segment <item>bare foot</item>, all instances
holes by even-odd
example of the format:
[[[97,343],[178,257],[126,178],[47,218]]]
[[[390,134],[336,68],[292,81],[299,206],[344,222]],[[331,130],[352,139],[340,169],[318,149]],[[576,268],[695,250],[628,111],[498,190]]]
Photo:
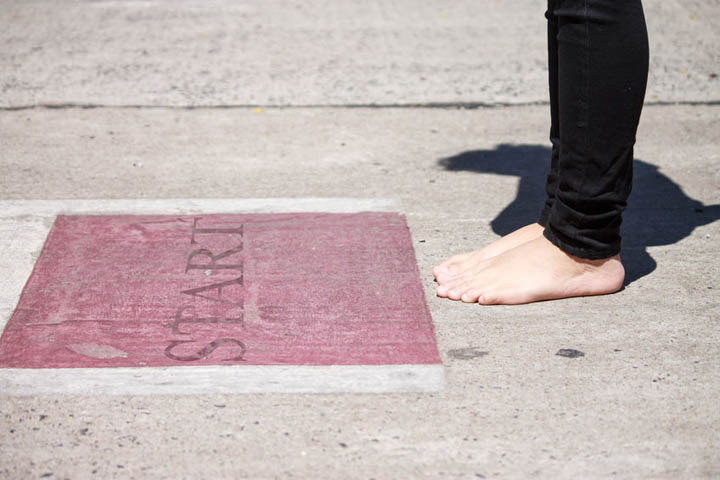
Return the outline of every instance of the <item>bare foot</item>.
[[[554,245],[542,235],[504,253],[481,262],[459,273],[436,289],[438,296],[466,302],[477,302],[481,304],[521,304],[544,300],[613,293],[621,288],[624,280],[624,269],[618,256],[600,260],[587,260],[567,254]]]
[[[482,249],[467,253],[456,255],[448,259],[433,269],[433,273],[438,283],[442,285],[459,273],[472,268],[484,261],[505,252],[542,235],[544,228],[539,224],[535,223],[523,227],[491,243]]]

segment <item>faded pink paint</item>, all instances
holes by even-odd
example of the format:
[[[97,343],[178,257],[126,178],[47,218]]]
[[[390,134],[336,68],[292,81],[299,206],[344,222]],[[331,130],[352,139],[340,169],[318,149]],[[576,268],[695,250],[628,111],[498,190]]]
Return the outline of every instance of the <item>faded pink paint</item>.
[[[0,339],[0,367],[38,368],[203,365],[355,365],[432,364],[440,362],[431,320],[424,298],[408,228],[403,217],[394,213],[308,214],[250,214],[179,216],[60,216],[56,220],[15,311]]]

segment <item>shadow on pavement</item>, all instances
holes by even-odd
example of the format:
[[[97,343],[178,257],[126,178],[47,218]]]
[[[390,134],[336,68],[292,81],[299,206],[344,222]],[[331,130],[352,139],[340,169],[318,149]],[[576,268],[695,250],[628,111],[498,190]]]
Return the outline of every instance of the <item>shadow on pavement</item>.
[[[720,219],[720,205],[705,206],[700,202],[687,196],[679,185],[661,173],[657,167],[635,158],[633,191],[624,214],[622,230],[623,242],[623,262],[626,268],[626,285],[654,271],[657,264],[647,251],[647,247],[674,244],[690,235],[695,228]],[[499,235],[505,235],[520,227],[536,221],[541,207],[544,203],[544,183],[550,160],[550,147],[538,145],[522,145],[500,144],[495,149],[468,151],[451,157],[440,159],[437,164],[449,171],[470,171],[479,173],[516,176],[520,178],[516,198],[499,213],[491,223],[492,230]],[[478,190],[483,187],[479,181]]]

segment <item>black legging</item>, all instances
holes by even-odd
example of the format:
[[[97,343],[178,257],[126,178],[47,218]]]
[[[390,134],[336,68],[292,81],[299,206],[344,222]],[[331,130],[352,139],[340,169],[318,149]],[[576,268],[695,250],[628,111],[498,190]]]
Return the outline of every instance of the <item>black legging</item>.
[[[549,0],[547,9],[551,119],[550,139],[552,143],[551,169],[546,184],[547,200],[538,222],[545,227],[544,236],[567,253],[587,259],[607,258],[619,253],[621,244],[620,233],[621,216],[631,190],[633,148],[644,97],[648,70],[648,49],[646,25],[640,0]]]

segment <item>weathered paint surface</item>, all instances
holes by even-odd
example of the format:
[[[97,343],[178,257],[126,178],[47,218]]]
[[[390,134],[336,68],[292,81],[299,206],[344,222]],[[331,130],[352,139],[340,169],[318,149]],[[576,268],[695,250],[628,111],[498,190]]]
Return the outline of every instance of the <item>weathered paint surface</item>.
[[[295,213],[287,214],[229,214],[182,216],[58,216],[15,310],[0,339],[0,367],[22,368],[125,367],[197,365],[399,365],[440,363],[430,316],[426,306],[405,218],[395,213],[328,214],[324,213]]]

